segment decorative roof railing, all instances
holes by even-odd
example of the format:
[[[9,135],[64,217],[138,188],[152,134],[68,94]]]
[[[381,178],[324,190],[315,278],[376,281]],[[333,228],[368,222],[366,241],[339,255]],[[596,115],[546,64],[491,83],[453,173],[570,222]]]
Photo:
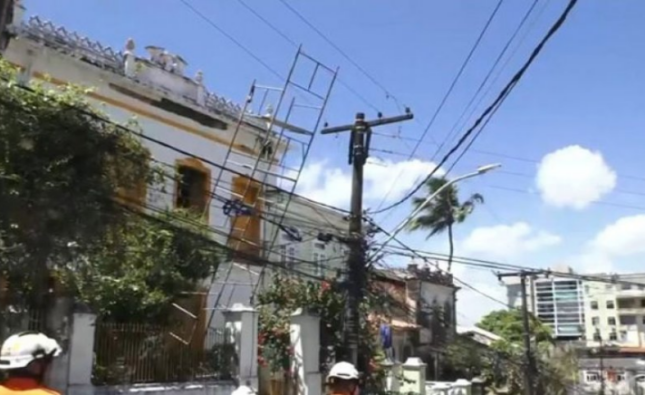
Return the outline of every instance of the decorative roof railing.
[[[99,42],[80,35],[61,26],[57,26],[51,22],[43,20],[36,15],[19,25],[13,27],[14,33],[41,43],[46,46],[99,67],[110,71],[122,77],[127,77],[124,70],[125,54]],[[203,107],[207,110],[212,111],[236,118],[240,116],[242,109],[240,105],[208,91],[203,104],[199,104],[194,99],[190,101]],[[262,128],[266,127],[263,122],[247,117],[246,121]]]

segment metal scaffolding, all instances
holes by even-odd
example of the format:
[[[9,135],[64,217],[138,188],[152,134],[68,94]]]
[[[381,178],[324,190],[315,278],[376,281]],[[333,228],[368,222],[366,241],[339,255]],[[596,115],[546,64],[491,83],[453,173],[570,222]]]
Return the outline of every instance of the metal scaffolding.
[[[179,340],[186,344],[190,343],[197,327],[200,314],[210,311],[205,328],[210,328],[216,311],[221,310],[220,303],[234,267],[239,266],[237,250],[249,246],[259,254],[255,263],[265,265],[276,246],[279,232],[274,232],[269,240],[248,240],[245,236],[251,221],[245,221],[243,228],[235,228],[235,219],[244,216],[261,216],[261,203],[266,201],[263,196],[269,188],[278,188],[287,197],[270,218],[263,216],[261,221],[269,221],[278,225],[284,221],[298,181],[307,159],[314,139],[320,127],[325,109],[336,79],[338,69],[332,69],[305,53],[300,46],[297,51],[283,86],[279,87],[262,86],[253,82],[233,132],[231,140],[223,159],[223,165],[213,177],[213,188],[209,199],[216,199],[224,204],[223,210],[226,215],[224,229],[228,229],[227,245],[232,251],[225,274],[217,279],[217,269],[211,276],[208,295],[214,283],[222,284],[213,304],[196,314],[180,309],[195,322],[188,340],[172,334]],[[245,174],[246,181],[243,192],[236,191],[232,181],[228,183],[226,178],[240,173]],[[256,282],[252,281],[251,261],[245,260],[250,279],[247,286],[256,288],[264,272],[264,266]],[[248,203],[247,198],[251,188],[259,188],[255,200]],[[255,135],[252,149],[240,149],[240,147],[249,147],[249,137]],[[225,305],[230,304],[234,289]],[[232,287],[240,286],[238,282],[231,282]]]

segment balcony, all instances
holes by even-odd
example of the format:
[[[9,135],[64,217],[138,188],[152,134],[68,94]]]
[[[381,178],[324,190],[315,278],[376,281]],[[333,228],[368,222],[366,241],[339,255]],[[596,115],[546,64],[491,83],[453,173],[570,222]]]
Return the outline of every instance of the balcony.
[[[616,291],[616,297],[619,299],[645,299],[645,289],[620,289]]]

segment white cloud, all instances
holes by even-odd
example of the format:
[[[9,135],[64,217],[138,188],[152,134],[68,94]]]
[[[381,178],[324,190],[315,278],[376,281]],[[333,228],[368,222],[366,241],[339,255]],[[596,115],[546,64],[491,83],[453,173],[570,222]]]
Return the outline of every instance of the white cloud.
[[[645,253],[645,215],[640,215],[622,217],[615,222],[607,226],[595,236],[591,243],[593,249],[615,257],[635,255],[636,254]]]
[[[558,245],[561,241],[561,237],[545,231],[537,231],[525,222],[518,222],[510,225],[498,225],[487,227],[480,227],[475,229],[460,243],[460,247],[467,251],[468,254],[475,254],[484,255],[492,259],[508,259],[519,256],[524,253],[537,251],[543,248]]]
[[[580,253],[569,258],[564,262],[580,272],[601,273],[641,270],[637,268],[642,264],[639,260],[645,253],[645,217],[645,213],[621,218],[603,228],[585,247]]]
[[[406,161],[397,162],[371,159],[366,165],[364,171],[365,184],[364,189],[364,200],[378,201],[387,196],[387,201],[392,201],[400,197],[409,190],[423,177],[429,174],[436,167],[433,163],[414,159]],[[336,167],[328,167],[326,162],[317,162],[306,166],[300,176],[297,189],[298,193],[317,201],[332,205],[344,207],[349,204],[351,189],[351,170],[349,166],[343,169]],[[441,171],[436,174],[441,175],[445,173]]]
[[[505,309],[507,300],[506,288],[499,285],[491,273],[489,280],[478,282],[472,282],[472,286],[480,292],[464,287],[457,293],[457,320],[459,325],[469,326],[478,323],[482,317],[495,310]]]
[[[599,199],[613,190],[616,185],[616,173],[608,166],[600,152],[589,150],[577,145],[571,145],[545,155],[538,166],[536,182],[543,200],[548,204],[558,207],[570,207],[578,210],[586,208],[592,202]]]

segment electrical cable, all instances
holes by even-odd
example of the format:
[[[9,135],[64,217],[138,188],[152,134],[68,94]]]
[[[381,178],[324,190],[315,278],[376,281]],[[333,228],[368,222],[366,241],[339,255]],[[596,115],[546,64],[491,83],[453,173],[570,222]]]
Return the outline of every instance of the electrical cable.
[[[470,50],[457,73],[453,79],[447,91],[444,95],[439,105],[433,114],[418,140],[420,141],[414,146],[408,158],[410,159],[415,156],[421,144],[420,142],[424,140],[453,91],[456,85],[459,81],[465,69],[468,65],[473,55],[478,48],[484,36],[504,1],[505,0],[498,0],[496,5]],[[394,189],[396,182],[395,182],[390,185],[390,187],[377,207],[376,213],[382,212],[380,209]],[[443,143],[442,143],[434,154],[436,155],[440,150]],[[403,173],[402,169],[396,179],[399,179]]]
[[[392,209],[404,203],[420,190],[427,181],[433,177],[436,173],[461,146],[479,126],[498,106],[502,102],[507,98],[510,93],[525,74],[528,69],[535,60],[551,37],[559,30],[578,1],[579,0],[570,0],[565,10],[549,30],[545,36],[535,48],[525,63],[511,79],[493,102],[484,111],[469,129],[463,134],[459,140],[448,152],[429,174],[415,187],[402,198],[384,208],[371,212],[371,214],[378,214]]]
[[[511,44],[516,38],[519,33],[524,26],[528,19],[535,9],[536,5],[538,4],[538,0],[534,0],[507,42],[500,53],[498,55],[493,64],[464,109],[462,113],[454,124],[449,133],[442,143],[437,149],[433,158],[439,153],[446,143],[452,142],[452,138],[458,127],[464,118],[476,99],[479,95],[497,67],[503,57],[509,49]]]
[[[349,62],[362,74],[376,86],[384,92],[387,98],[393,100],[400,111],[402,111],[403,106],[395,96],[381,83],[374,77],[363,67],[359,64],[328,37],[319,29],[292,6],[284,0],[279,0],[285,7],[326,42],[344,58]]]
[[[299,47],[299,44],[292,39],[285,33],[254,9],[250,6],[243,0],[237,0],[241,5],[259,19],[266,25],[273,30],[279,35],[286,41],[294,47]],[[338,82],[344,87],[351,93],[365,104],[374,110],[379,112],[379,108],[368,100],[361,94],[355,89],[348,84],[342,79],[338,77]]]

